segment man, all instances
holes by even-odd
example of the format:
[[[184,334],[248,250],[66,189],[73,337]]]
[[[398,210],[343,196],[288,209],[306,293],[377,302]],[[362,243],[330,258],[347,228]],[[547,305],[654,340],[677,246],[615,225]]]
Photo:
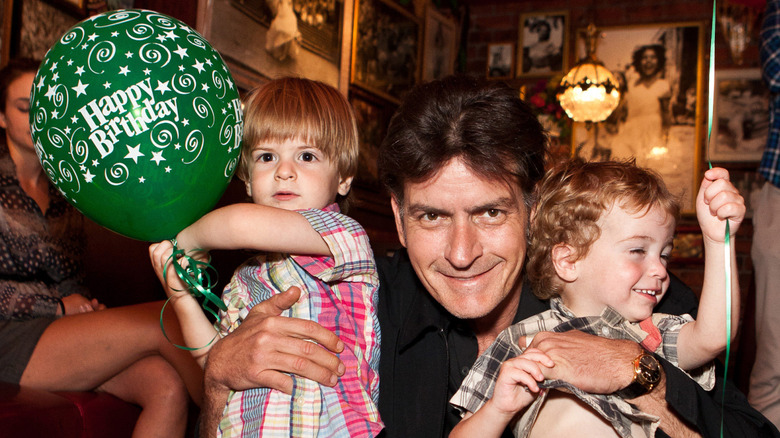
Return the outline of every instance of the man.
[[[380,410],[387,437],[444,437],[460,419],[447,402],[477,357],[510,324],[548,308],[522,288],[522,272],[533,189],[545,170],[546,138],[539,123],[514,90],[500,83],[483,83],[473,79],[452,77],[415,87],[393,117],[379,155],[380,177],[390,192],[400,240],[405,247],[392,260],[378,259],[380,282],[378,313],[381,329],[380,382]],[[342,348],[335,336],[313,323],[275,316],[297,299],[296,291],[280,294],[254,308],[239,329],[213,347],[206,370],[206,396],[203,421],[205,434],[213,434],[229,388],[270,387],[291,392],[291,380],[285,371],[333,385],[344,368],[328,350],[336,353]],[[545,378],[565,380],[589,392],[608,393],[633,387],[632,402],[645,411],[661,417],[661,429],[672,436],[696,436],[692,428],[707,436],[720,433],[720,395],[709,396],[677,368],[664,363],[652,390],[638,391],[632,362],[641,355],[642,349],[633,342],[608,340],[575,332],[537,335],[531,345],[550,355],[556,366],[545,370]],[[741,395],[729,388],[724,428],[729,436],[754,436],[775,432],[757,412],[751,409]],[[659,311],[673,313],[695,311],[695,297],[678,282],[673,283]],[[303,339],[314,339],[323,349]]]
[[[777,289],[780,278],[780,246],[775,239],[780,230],[780,0],[769,0],[762,25],[760,51],[764,81],[771,93],[770,110],[771,126],[758,172],[766,181],[761,188],[754,210],[753,221],[754,229],[751,254],[755,268],[756,292],[756,356],[750,378],[749,402],[776,425],[780,427],[780,355],[778,347],[780,340],[780,316],[777,311],[780,301],[780,294]]]

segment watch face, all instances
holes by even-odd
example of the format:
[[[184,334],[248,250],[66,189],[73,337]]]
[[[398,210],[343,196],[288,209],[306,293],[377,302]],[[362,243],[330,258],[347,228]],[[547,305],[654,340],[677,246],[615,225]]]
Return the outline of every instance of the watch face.
[[[653,356],[649,355],[643,355],[639,360],[639,365],[642,374],[645,379],[650,383],[654,383],[660,378],[660,374],[659,365],[657,361]]]

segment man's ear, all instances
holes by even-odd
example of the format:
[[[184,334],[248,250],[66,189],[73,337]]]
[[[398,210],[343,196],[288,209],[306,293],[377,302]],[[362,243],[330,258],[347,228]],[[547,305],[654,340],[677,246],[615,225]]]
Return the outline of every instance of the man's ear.
[[[558,276],[565,282],[572,282],[576,280],[578,276],[577,267],[577,255],[575,250],[570,245],[559,243],[553,247],[551,254],[552,263]]]
[[[0,112],[0,128],[7,129],[7,121],[6,116],[4,112]]]
[[[342,196],[347,196],[351,188],[351,184],[353,180],[352,176],[345,178],[340,178],[338,188],[338,194]]]
[[[398,203],[395,196],[391,196],[391,205],[393,212],[397,231],[400,243],[405,247],[408,245],[406,245],[405,230],[403,220],[403,214],[402,207],[398,205]]]

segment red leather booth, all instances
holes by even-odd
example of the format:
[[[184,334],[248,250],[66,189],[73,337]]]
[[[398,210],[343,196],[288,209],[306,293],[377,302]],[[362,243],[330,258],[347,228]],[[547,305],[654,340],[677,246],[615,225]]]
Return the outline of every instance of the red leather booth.
[[[21,387],[17,385],[0,382],[0,436],[14,437],[49,438],[53,437],[64,438],[116,438],[131,437],[133,428],[140,412],[140,407],[125,402],[109,394],[92,392],[51,392]]]

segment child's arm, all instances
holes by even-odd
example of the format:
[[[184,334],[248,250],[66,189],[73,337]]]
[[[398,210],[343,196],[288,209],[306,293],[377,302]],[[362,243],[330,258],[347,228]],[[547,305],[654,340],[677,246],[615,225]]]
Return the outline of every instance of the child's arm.
[[[744,217],[746,209],[743,198],[729,180],[729,173],[723,168],[714,168],[706,171],[696,201],[697,217],[702,230],[703,241],[705,253],[705,270],[699,309],[696,321],[687,324],[681,328],[678,340],[679,365],[682,369],[689,370],[702,365],[713,359],[726,348],[726,322],[725,239],[726,219],[729,223],[730,236],[731,292],[731,327],[730,340],[735,338],[739,316],[739,284],[737,275],[734,237]]]
[[[204,365],[214,339],[217,333],[212,324],[205,315],[198,302],[188,291],[187,287],[174,271],[170,257],[173,251],[173,244],[169,241],[163,241],[159,243],[150,245],[149,250],[152,265],[167,295],[170,299],[169,304],[173,309],[179,321],[185,346],[197,349],[190,352],[202,368]]]
[[[259,251],[314,255],[331,255],[330,249],[317,231],[313,229],[307,219],[297,212],[249,203],[242,203],[228,206],[214,210],[180,232],[177,237],[179,247],[186,250],[199,249],[209,250],[216,249],[250,249]]]
[[[537,349],[527,349],[522,355],[508,360],[502,364],[496,382],[492,398],[474,413],[467,413],[450,434],[450,438],[461,437],[473,437],[478,436],[482,438],[495,437],[500,437],[508,425],[516,415],[533,401],[540,390],[537,383],[543,381],[544,377],[539,366],[539,362],[547,367],[553,367],[553,362],[549,357]]]

